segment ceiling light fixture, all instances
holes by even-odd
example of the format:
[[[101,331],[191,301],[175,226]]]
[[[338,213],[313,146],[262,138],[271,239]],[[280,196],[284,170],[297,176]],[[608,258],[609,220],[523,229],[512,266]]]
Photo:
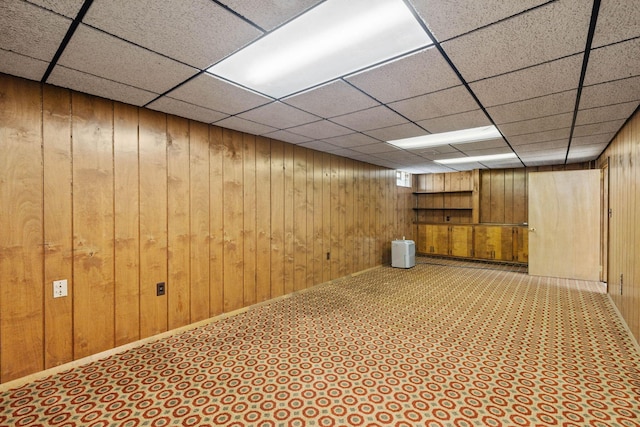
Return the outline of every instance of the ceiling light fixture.
[[[420,136],[402,139],[387,141],[388,143],[404,149],[413,149],[440,146],[444,145],[465,143],[483,141],[493,139],[502,138],[501,134],[495,126],[485,126],[454,131]]]
[[[281,27],[209,68],[208,72],[248,88],[275,98],[280,98],[368,67],[433,43],[403,0],[328,0]]]
[[[501,154],[470,157],[465,157],[437,160],[433,161],[440,164],[448,165],[453,164],[459,164],[477,162],[486,162],[490,161],[512,159],[517,157],[515,153],[507,153]]]

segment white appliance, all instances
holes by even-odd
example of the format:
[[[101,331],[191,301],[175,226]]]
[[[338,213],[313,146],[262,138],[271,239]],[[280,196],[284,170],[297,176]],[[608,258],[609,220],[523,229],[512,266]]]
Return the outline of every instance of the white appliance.
[[[401,268],[410,268],[415,266],[415,242],[411,240],[406,240],[396,240],[392,241],[391,250],[392,248],[392,261],[391,263],[392,267]]]

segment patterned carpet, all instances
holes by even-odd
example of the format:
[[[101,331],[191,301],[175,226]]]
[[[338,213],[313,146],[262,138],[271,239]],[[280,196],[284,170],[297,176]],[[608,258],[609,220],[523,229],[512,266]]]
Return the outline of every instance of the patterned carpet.
[[[599,283],[532,277],[504,266],[496,270],[487,265],[421,258],[415,268],[404,270],[385,267],[317,287],[209,324],[0,394],[0,426],[14,426],[366,426],[640,426],[640,354]]]

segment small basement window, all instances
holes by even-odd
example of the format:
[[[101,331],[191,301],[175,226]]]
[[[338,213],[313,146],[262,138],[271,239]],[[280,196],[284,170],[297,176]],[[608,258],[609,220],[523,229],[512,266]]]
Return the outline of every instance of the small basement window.
[[[411,174],[407,172],[397,170],[396,172],[397,182],[397,186],[404,187],[412,187],[411,180]]]

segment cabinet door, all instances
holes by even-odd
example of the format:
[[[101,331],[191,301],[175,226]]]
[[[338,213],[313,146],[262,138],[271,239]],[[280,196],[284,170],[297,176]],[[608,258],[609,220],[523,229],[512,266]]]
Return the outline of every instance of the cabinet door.
[[[473,226],[458,225],[460,226],[450,226],[450,254],[454,256],[463,257],[471,257],[473,248]]]
[[[438,255],[449,255],[449,226],[443,225],[432,225],[430,224],[425,226],[426,228],[426,243],[427,241],[426,253]]]
[[[513,234],[513,252],[515,261],[524,263],[528,262],[528,227],[514,227]]]
[[[416,252],[421,253],[429,253],[427,242],[427,225],[423,224],[418,224],[417,229],[417,233]]]
[[[498,226],[475,226],[474,257],[484,259],[491,259],[509,261],[513,261],[513,236],[512,227]]]

